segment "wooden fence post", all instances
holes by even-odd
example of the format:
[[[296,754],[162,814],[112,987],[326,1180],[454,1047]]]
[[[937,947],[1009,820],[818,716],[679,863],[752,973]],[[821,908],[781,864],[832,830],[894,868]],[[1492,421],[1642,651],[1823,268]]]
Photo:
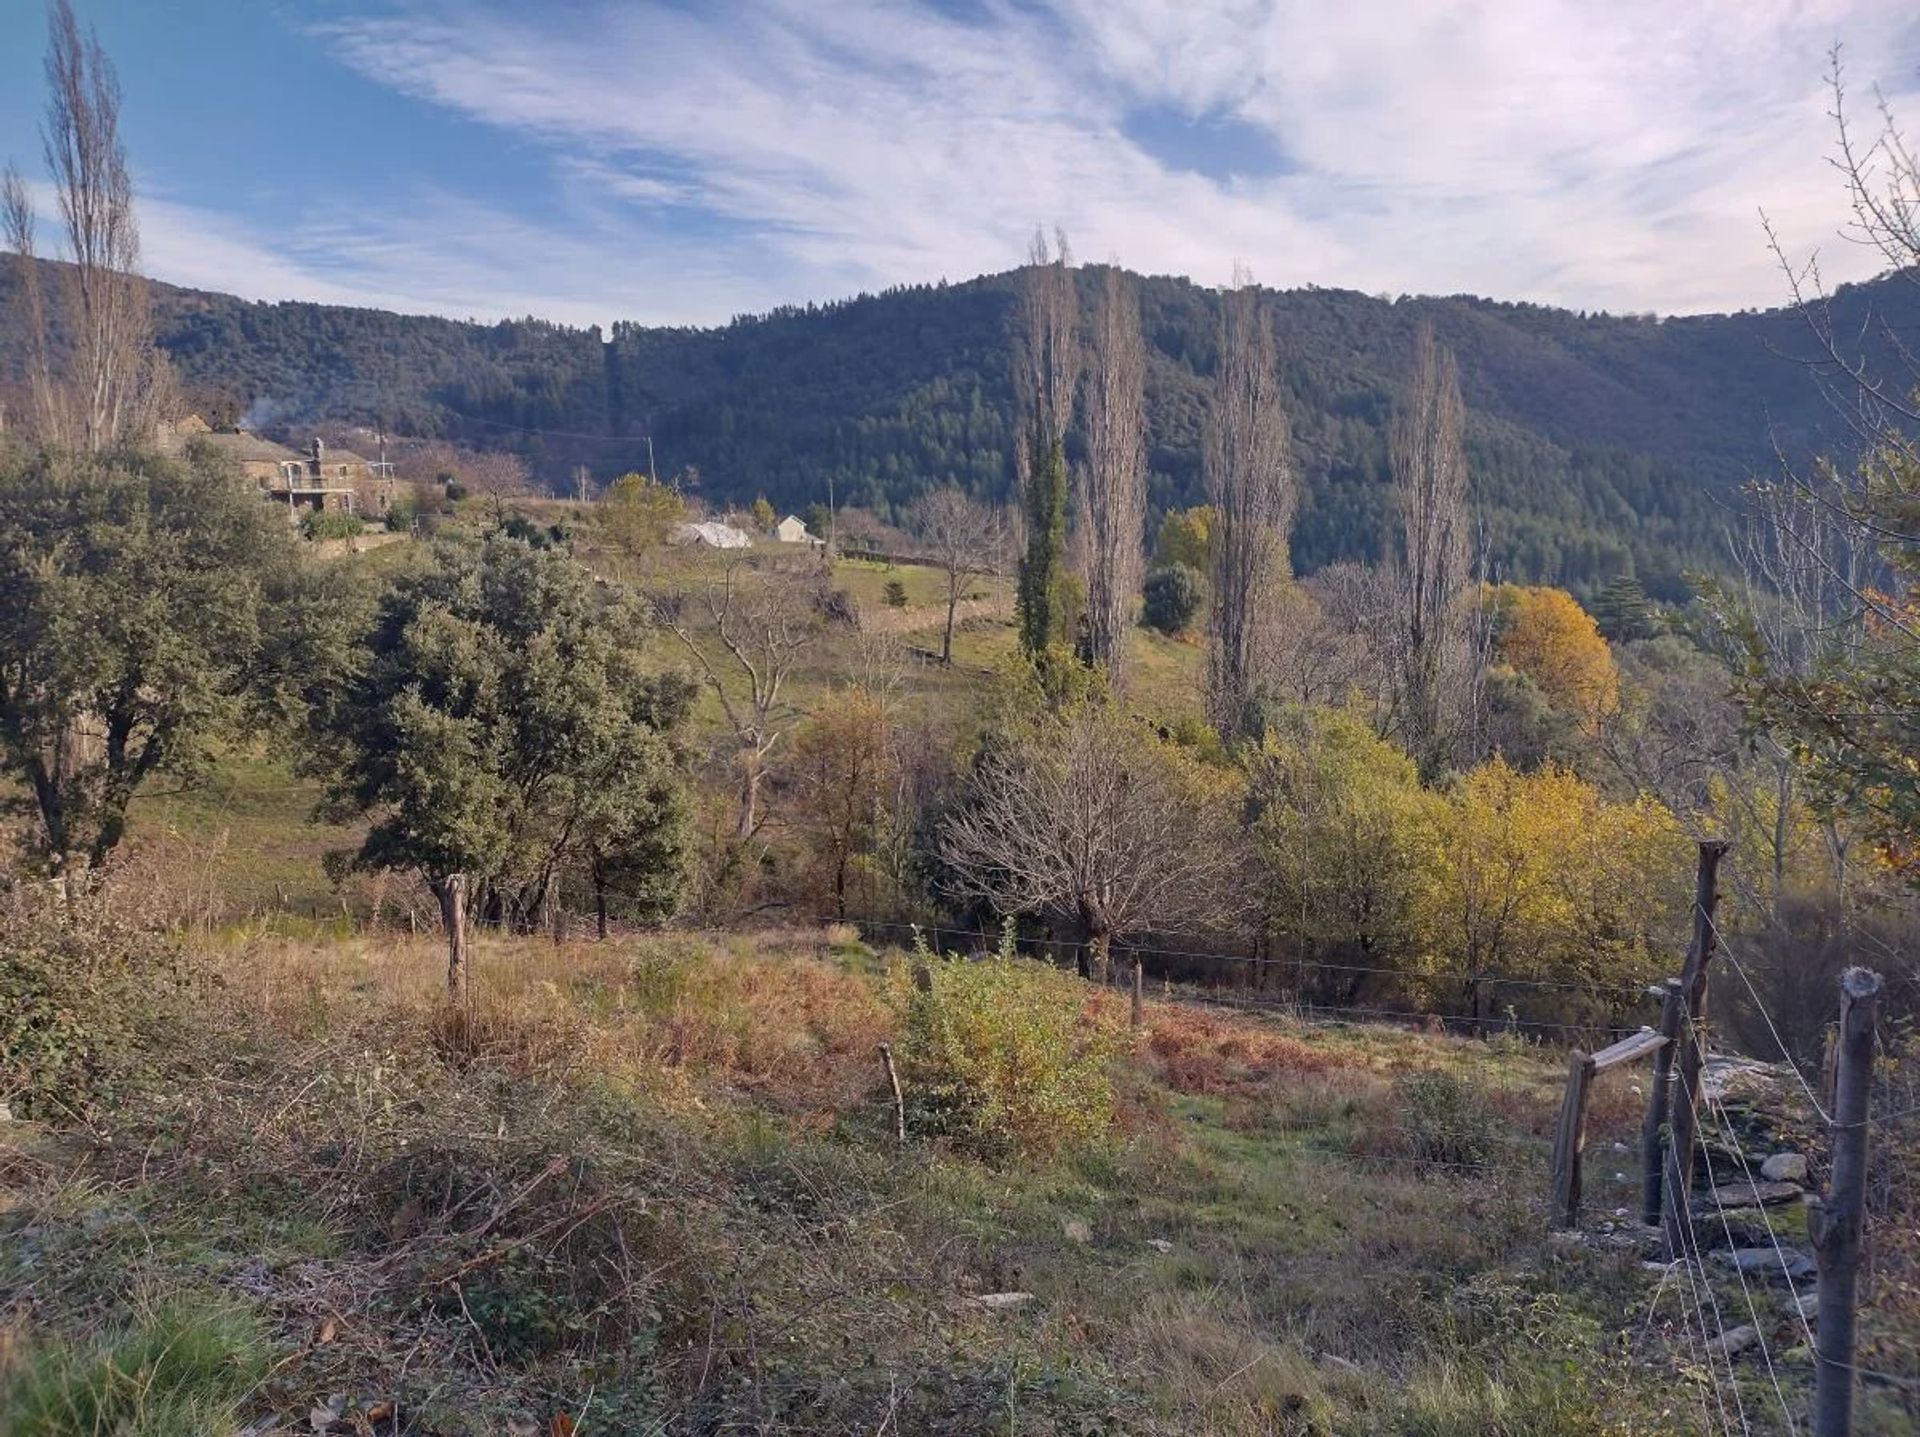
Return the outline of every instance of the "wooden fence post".
[[[1130,1002],[1130,1028],[1139,1029],[1143,1023],[1143,954],[1137,950],[1132,955],[1131,991]]]
[[[1567,1086],[1555,1135],[1553,1158],[1552,1221],[1555,1227],[1570,1228],[1577,1226],[1582,1186],[1582,1154],[1586,1113],[1595,1067],[1593,1058],[1576,1048],[1569,1055]]]
[[[907,1140],[904,1106],[904,1094],[894,1061],[890,1044],[882,1041],[878,1049],[891,1090],[897,1143],[904,1146]]]
[[[1555,1227],[1572,1228],[1578,1225],[1582,1186],[1582,1170],[1586,1118],[1592,1082],[1600,1074],[1669,1049],[1669,1040],[1656,1030],[1643,1028],[1590,1056],[1576,1049],[1570,1053],[1567,1086],[1556,1132],[1553,1159],[1552,1223]]]
[[[1862,1246],[1868,1142],[1867,1118],[1875,1047],[1875,1016],[1883,980],[1870,970],[1854,967],[1842,974],[1832,1135],[1832,1167],[1828,1193],[1812,1224],[1815,1253],[1819,1266],[1814,1437],[1851,1437],[1855,1355],[1856,1277]]]
[[[1671,1085],[1667,1128],[1670,1136],[1663,1195],[1666,1247],[1669,1260],[1685,1257],[1692,1246],[1691,1193],[1703,1059],[1698,1033],[1705,1014],[1709,965],[1719,945],[1713,919],[1718,900],[1717,869],[1729,845],[1718,840],[1699,843],[1693,937],[1682,976],[1684,1014],[1679,1039],[1675,1081]]]
[[[1642,1189],[1641,1220],[1647,1227],[1661,1224],[1664,1157],[1663,1131],[1667,1123],[1674,1051],[1680,1032],[1683,996],[1681,980],[1675,978],[1664,980],[1662,1007],[1658,1031],[1667,1041],[1655,1055],[1641,1137]]]

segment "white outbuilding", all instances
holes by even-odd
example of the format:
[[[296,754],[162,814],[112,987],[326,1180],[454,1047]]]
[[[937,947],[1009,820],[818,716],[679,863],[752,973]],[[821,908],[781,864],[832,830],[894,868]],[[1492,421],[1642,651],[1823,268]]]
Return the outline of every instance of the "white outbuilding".
[[[751,548],[753,543],[751,536],[742,530],[718,521],[706,521],[695,523],[684,523],[675,527],[671,534],[672,542],[681,545],[694,545],[720,549],[740,549]]]
[[[774,526],[774,536],[780,542],[790,544],[820,545],[822,540],[810,532],[803,521],[797,516],[789,514]]]

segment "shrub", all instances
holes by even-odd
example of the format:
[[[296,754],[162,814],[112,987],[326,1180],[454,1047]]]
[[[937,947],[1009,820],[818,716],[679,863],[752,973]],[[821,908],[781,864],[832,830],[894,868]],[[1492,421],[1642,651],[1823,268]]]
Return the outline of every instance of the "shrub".
[[[1143,624],[1167,635],[1179,634],[1191,626],[1206,598],[1206,583],[1198,571],[1184,564],[1176,563],[1157,566],[1147,575],[1143,590]]]
[[[895,965],[890,989],[902,1020],[898,1054],[909,1122],[916,1132],[949,1137],[983,1157],[1038,1156],[1087,1145],[1108,1131],[1115,1111],[1112,1067],[1123,1039],[1117,1013],[1081,981],[1049,966],[1016,957],[1009,938],[994,957],[979,961],[937,956],[919,945],[911,965]]]
[[[1395,1084],[1393,1110],[1402,1121],[1401,1135],[1411,1157],[1420,1162],[1478,1171],[1484,1169],[1492,1155],[1493,1118],[1475,1092],[1450,1072],[1431,1070],[1410,1074]]]
[[[358,516],[339,510],[309,510],[301,519],[300,528],[304,537],[314,541],[348,539],[362,534],[364,526]]]
[[[117,918],[92,900],[70,908],[50,891],[20,889],[0,903],[0,1095],[22,1116],[46,1118],[75,1113],[109,1096],[144,1066],[153,1030],[178,996],[180,973],[175,946],[163,938]]]
[[[890,608],[903,609],[908,608],[909,600],[904,582],[897,578],[887,580],[884,589],[885,602]]]
[[[82,1346],[60,1344],[29,1351],[0,1388],[0,1429],[14,1437],[89,1437],[109,1433],[132,1437],[171,1437],[175,1434],[229,1432],[239,1423],[238,1405],[266,1374],[269,1346],[262,1325],[251,1313],[230,1304],[180,1300],[162,1306],[126,1328]]]

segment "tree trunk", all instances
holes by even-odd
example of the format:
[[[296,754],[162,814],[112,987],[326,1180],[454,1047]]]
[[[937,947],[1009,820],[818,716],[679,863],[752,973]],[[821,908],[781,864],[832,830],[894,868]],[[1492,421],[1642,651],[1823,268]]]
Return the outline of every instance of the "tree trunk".
[[[608,936],[608,907],[607,892],[604,874],[596,864],[593,875],[595,898],[596,932],[598,940],[605,941]]]
[[[1110,953],[1110,934],[1103,929],[1096,929],[1088,934],[1087,945],[1090,967],[1089,977],[1095,983],[1104,986],[1110,981],[1111,970]]]
[[[758,754],[748,751],[742,753],[743,771],[735,836],[737,840],[744,841],[752,837],[757,825],[757,801],[763,771]]]
[[[467,920],[467,899],[468,877],[464,874],[450,874],[431,882],[431,886],[439,903],[449,950],[448,983],[449,998],[457,1005],[464,1007],[469,1003],[469,966]]]
[[[941,655],[942,664],[950,666],[952,661],[951,654],[959,589],[957,582],[950,581],[945,627]]]

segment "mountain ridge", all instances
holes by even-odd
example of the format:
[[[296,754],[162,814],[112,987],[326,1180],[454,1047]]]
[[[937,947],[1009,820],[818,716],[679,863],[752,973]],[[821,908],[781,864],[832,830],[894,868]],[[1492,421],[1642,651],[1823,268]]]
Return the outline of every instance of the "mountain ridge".
[[[155,283],[156,328],[191,398],[274,429],[348,421],[522,454],[542,479],[559,484],[580,463],[602,480],[646,464],[649,435],[662,473],[693,466],[709,499],[734,503],[763,494],[792,509],[827,497],[897,516],[920,491],[948,481],[993,498],[1010,485],[1013,405],[1004,334],[1017,271],[777,309],[707,329],[619,323],[579,328],[532,318],[488,323],[301,301],[256,301]],[[1800,317],[1792,308],[1664,318],[1583,313],[1476,296],[1382,298],[1314,286],[1269,292],[1303,492],[1293,551],[1298,569],[1378,555],[1388,519],[1386,433],[1418,324],[1428,320],[1459,357],[1477,505],[1496,573],[1588,589],[1625,572],[1676,598],[1686,570],[1716,563],[1729,502],[1746,478],[1772,470],[1776,445],[1794,454],[1843,445],[1847,437],[1798,359],[1808,348]],[[1137,277],[1149,350],[1150,499],[1157,510],[1200,499],[1200,443],[1217,294],[1185,278]],[[1841,289],[1832,299],[1842,329],[1863,328],[1871,314],[1898,330],[1920,329],[1920,289],[1891,278]],[[23,356],[16,323],[0,328],[0,380],[17,381]],[[1085,310],[1101,266],[1077,271]]]

